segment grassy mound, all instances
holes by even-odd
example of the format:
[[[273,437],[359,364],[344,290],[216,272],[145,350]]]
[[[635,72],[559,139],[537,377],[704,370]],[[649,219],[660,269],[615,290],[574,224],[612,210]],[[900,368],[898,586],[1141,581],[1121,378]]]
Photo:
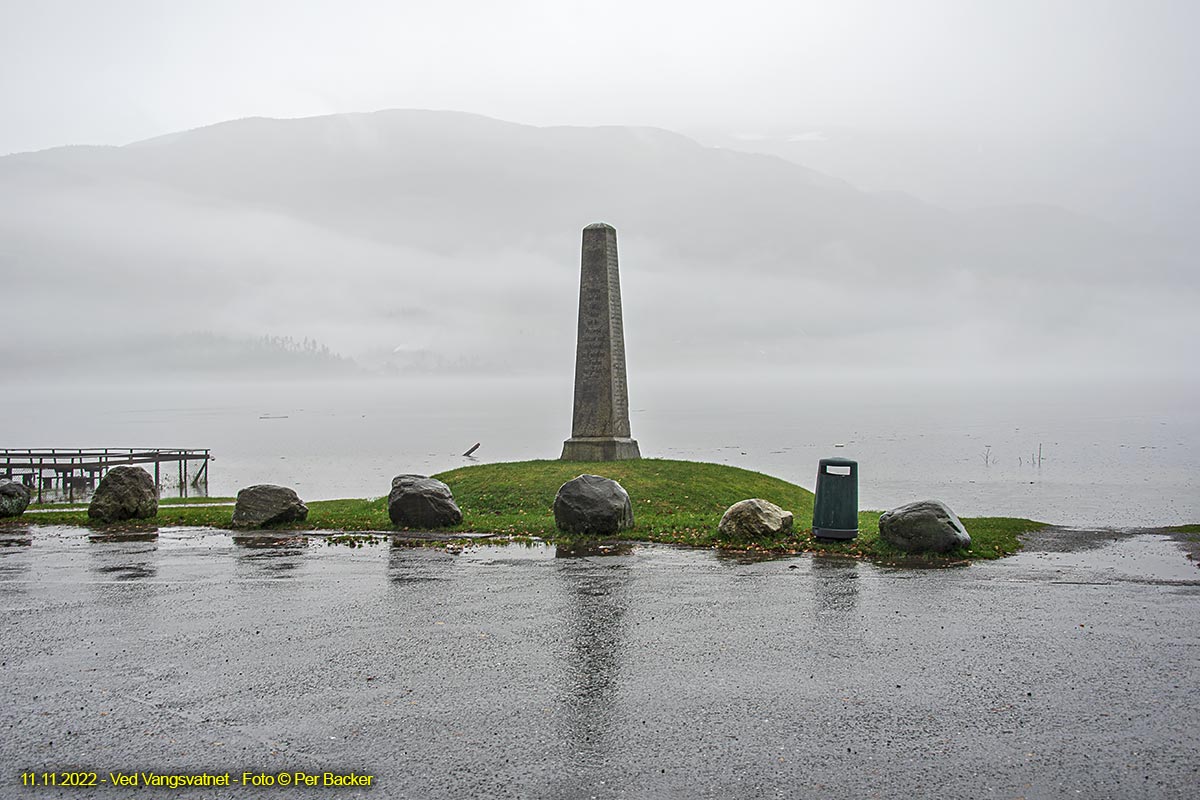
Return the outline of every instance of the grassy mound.
[[[794,513],[798,521],[811,518],[814,495],[804,489],[777,478],[729,466],[672,460],[647,459],[615,462],[583,462],[537,461],[469,466],[435,476],[450,486],[464,515],[465,529],[555,536],[552,508],[558,488],[580,474],[595,474],[618,481],[631,496],[636,528],[623,534],[626,538],[708,544],[724,511],[736,501],[759,496]]]
[[[630,461],[585,463],[553,461],[537,461],[480,465],[460,468],[434,476],[450,485],[464,515],[463,529],[515,534],[528,533],[551,539],[563,537],[554,527],[552,507],[556,491],[564,482],[587,472],[616,480],[630,493],[636,527],[613,538],[706,546],[718,546],[767,552],[823,552],[888,561],[938,561],[1002,557],[1020,549],[1019,534],[1045,526],[1041,522],[1012,518],[963,518],[972,539],[972,547],[943,555],[910,556],[886,544],[878,536],[879,511],[860,512],[858,538],[850,542],[819,541],[811,535],[813,494],[804,488],[767,475],[725,465],[653,459]],[[793,513],[796,531],[790,536],[748,545],[722,542],[716,528],[725,510],[735,502],[755,497],[765,499]]]
[[[859,513],[860,537],[850,542],[820,542],[811,536],[813,493],[783,480],[732,466],[645,458],[637,461],[584,463],[555,461],[537,461],[474,465],[433,476],[449,484],[465,518],[455,530],[562,539],[563,535],[555,530],[552,507],[559,486],[578,475],[588,472],[617,480],[631,495],[636,527],[613,538],[704,546],[719,546],[766,552],[823,552],[888,561],[914,560],[881,541],[878,534],[879,511]],[[724,511],[735,502],[757,496],[794,513],[796,531],[790,536],[749,545],[721,542],[716,527]],[[310,501],[307,522],[286,527],[297,530],[384,531],[391,529],[386,498]],[[1013,518],[963,518],[972,539],[972,547],[941,556],[921,556],[916,559],[936,562],[975,558],[996,558],[1020,549],[1019,534],[1042,527],[1043,523]],[[162,503],[156,518],[122,528],[192,525],[228,528],[232,513],[231,506],[198,506],[211,500],[198,498],[189,503]],[[85,510],[30,514],[20,517],[20,523],[89,525]]]

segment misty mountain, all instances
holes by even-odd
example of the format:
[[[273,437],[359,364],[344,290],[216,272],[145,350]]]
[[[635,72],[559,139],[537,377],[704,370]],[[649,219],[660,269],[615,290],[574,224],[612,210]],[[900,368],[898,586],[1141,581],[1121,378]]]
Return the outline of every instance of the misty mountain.
[[[221,378],[272,378],[364,375],[364,371],[352,360],[334,353],[326,346],[313,340],[296,341],[287,336],[233,337],[201,332],[184,334],[135,332],[129,333],[110,329],[97,340],[81,337],[73,341],[33,337],[5,353],[6,366],[14,373],[36,378],[61,378],[73,375],[103,376],[121,382],[147,377],[160,378],[187,375]]]
[[[1120,223],[1122,227],[1170,238],[1193,248],[1199,240],[1192,222],[1200,213],[1200,172],[1191,156],[1193,136],[1188,135],[1187,126],[1155,125],[1154,142],[1138,145],[1109,131],[1097,131],[1091,136],[1069,135],[1039,128],[1039,136],[1015,136],[1001,124],[984,135],[963,136],[949,129],[916,131],[897,126],[874,128],[816,124],[808,129],[769,128],[756,133],[729,133],[708,128],[684,131],[706,145],[773,155],[847,179],[866,189],[901,188],[928,201],[955,208],[973,208],[1002,204],[1054,204]]]
[[[118,147],[70,147],[0,158],[0,265],[9,330],[3,353],[37,352],[43,366],[58,352],[145,351],[161,361],[187,362],[187,349],[139,348],[137,340],[184,342],[194,336],[311,338],[369,367],[429,371],[571,370],[581,227],[599,219],[618,227],[630,365],[887,365],[996,362],[1053,368],[1057,360],[1140,363],[1141,337],[1191,312],[1197,288],[1191,263],[1164,244],[1061,209],[1031,205],[964,211],[941,209],[900,193],[871,193],[777,157],[702,146],[684,136],[650,128],[537,128],[452,112],[389,111],[287,120],[244,119]]]

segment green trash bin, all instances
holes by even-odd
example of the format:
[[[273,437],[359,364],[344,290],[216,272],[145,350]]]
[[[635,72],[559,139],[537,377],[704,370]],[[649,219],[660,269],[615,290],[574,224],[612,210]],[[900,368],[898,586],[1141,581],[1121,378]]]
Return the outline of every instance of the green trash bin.
[[[814,537],[819,539],[846,540],[854,539],[858,533],[858,466],[856,461],[842,458],[820,459],[816,483],[812,528]]]

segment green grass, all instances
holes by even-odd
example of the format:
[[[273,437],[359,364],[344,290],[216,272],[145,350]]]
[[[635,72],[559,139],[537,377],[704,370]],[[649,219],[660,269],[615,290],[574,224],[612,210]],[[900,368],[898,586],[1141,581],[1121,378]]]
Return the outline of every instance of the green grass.
[[[552,461],[536,461],[469,466],[434,476],[449,484],[464,515],[464,527],[470,530],[519,533],[524,532],[549,537],[556,535],[552,511],[555,495],[562,484],[581,474],[597,474],[618,481],[629,493],[634,510],[635,530],[623,534],[627,538],[709,545],[721,515],[733,502],[757,496],[792,511],[799,520],[811,518],[813,496],[809,491],[774,477],[733,467],[680,461],[644,459],[632,461],[587,463]]]
[[[1020,548],[1019,534],[1044,527],[1044,523],[1016,518],[963,518],[972,539],[971,548],[942,555],[913,556],[894,549],[878,538],[878,510],[859,513],[859,536],[849,543],[820,541],[811,536],[813,493],[777,478],[729,466],[691,462],[645,459],[634,461],[585,463],[553,461],[537,461],[469,466],[434,476],[450,485],[464,516],[463,529],[499,533],[528,533],[551,539],[564,537],[555,530],[551,508],[559,485],[583,473],[599,474],[617,481],[631,494],[636,527],[611,538],[711,547],[715,546],[764,552],[819,552],[886,561],[942,563],[961,559],[991,559],[1011,554]],[[724,510],[737,501],[754,497],[765,499],[793,513],[796,531],[792,536],[750,544],[722,542],[716,529]]]
[[[435,475],[451,487],[465,521],[449,531],[488,532],[523,537],[532,535],[552,540],[570,540],[555,530],[551,505],[560,485],[580,474],[593,473],[617,480],[631,495],[636,527],[611,538],[778,553],[819,552],[890,562],[942,562],[997,558],[1020,549],[1019,534],[1042,527],[1044,523],[1012,518],[963,518],[972,539],[971,548],[942,555],[910,556],[892,548],[878,538],[879,511],[859,513],[860,536],[851,542],[821,542],[811,536],[813,495],[803,488],[774,477],[730,466],[669,460],[645,459],[633,461],[589,463],[543,461],[474,465]],[[722,542],[716,528],[724,510],[737,501],[755,497],[765,499],[794,513],[796,530],[792,536],[750,543]],[[307,522],[284,527],[289,530],[354,531],[383,531],[392,529],[385,498],[310,501]],[[162,501],[156,519],[120,526],[121,530],[178,525],[229,528],[232,511],[229,507],[196,507],[197,503],[220,502],[215,498],[193,498],[187,501]],[[109,527],[89,523],[84,511],[26,515],[20,523],[80,525],[103,529]]]

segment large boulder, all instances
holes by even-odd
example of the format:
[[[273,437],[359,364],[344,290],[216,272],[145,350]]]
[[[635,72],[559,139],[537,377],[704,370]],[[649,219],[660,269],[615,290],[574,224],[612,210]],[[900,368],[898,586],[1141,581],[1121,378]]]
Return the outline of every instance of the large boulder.
[[[406,474],[394,477],[388,500],[389,517],[394,525],[422,529],[454,526],[462,523],[462,514],[454,499],[450,488],[441,481],[421,475]]]
[[[634,523],[631,501],[625,489],[617,481],[594,475],[581,475],[562,485],[558,491],[553,506],[556,527],[565,532],[583,534],[610,534],[632,528]]]
[[[971,538],[962,523],[953,511],[942,502],[934,500],[924,500],[911,503],[886,512],[880,517],[879,528],[881,539],[891,545],[906,552],[945,552],[957,548],[970,546]]]
[[[238,493],[232,519],[232,526],[238,528],[258,528],[306,520],[308,508],[291,488],[276,485],[264,484],[243,488]]]
[[[114,466],[104,475],[96,489],[88,509],[88,518],[105,523],[109,523],[135,519],[147,519],[156,516],[158,505],[158,493],[153,478],[145,469],[133,466]]]
[[[719,522],[718,530],[724,539],[749,541],[789,535],[793,530],[793,514],[766,500],[755,498],[741,501],[729,507]]]
[[[21,516],[31,501],[31,490],[23,484],[6,479],[0,479],[0,518]]]

